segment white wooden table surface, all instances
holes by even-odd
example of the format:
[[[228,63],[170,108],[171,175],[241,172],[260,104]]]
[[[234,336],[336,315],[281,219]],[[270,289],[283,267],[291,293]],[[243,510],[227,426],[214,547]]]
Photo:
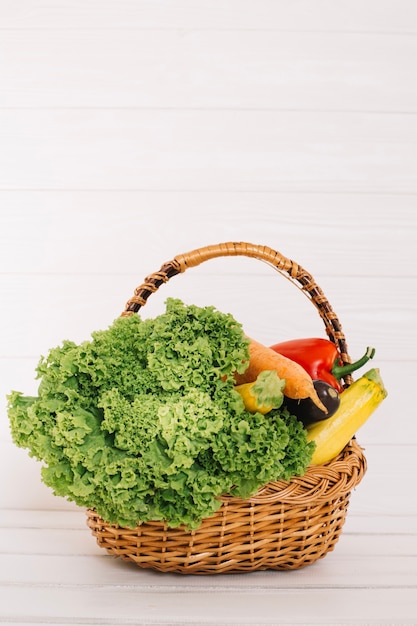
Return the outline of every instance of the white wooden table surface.
[[[417,345],[417,2],[410,0],[125,0],[0,1],[0,611],[0,624],[224,625],[298,624],[417,625],[417,417],[416,413]],[[85,512],[51,494],[40,480],[39,465],[14,445],[9,432],[5,396],[13,389],[36,394],[34,371],[40,355],[66,338],[79,342],[112,322],[144,277],[177,254],[209,244],[235,240],[268,245],[297,260],[316,277],[342,321],[353,358],[371,344],[390,395],[357,436],[368,459],[368,472],[352,496],[345,529],[333,553],[304,570],[215,576],[184,576],[146,571],[108,556],[97,546],[86,525]],[[159,311],[167,295],[232,312],[250,334],[267,343],[322,332],[321,323],[308,302],[267,268],[247,259],[214,262],[171,282],[146,305],[150,315]]]

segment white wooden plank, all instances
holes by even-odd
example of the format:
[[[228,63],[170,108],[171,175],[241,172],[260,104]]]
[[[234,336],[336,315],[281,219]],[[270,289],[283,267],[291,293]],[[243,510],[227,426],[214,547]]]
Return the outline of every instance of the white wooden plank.
[[[91,556],[81,555],[75,552],[72,556],[66,553],[45,555],[37,552],[32,548],[24,554],[18,551],[0,554],[0,585],[54,586],[58,578],[61,586],[87,587],[100,586],[113,586],[134,588],[136,592],[176,590],[189,591],[211,591],[232,592],[238,589],[250,591],[261,589],[265,592],[281,589],[315,589],[320,588],[343,589],[363,587],[382,588],[393,586],[398,588],[417,587],[416,554],[399,556],[380,555],[368,551],[360,555],[344,555],[337,544],[334,551],[312,566],[293,572],[278,573],[273,571],[263,571],[244,576],[238,575],[200,577],[196,576],[182,576],[152,572],[110,556],[96,545],[93,537],[86,536],[85,543],[89,540],[92,546]],[[369,559],[369,564],[363,567],[365,558]],[[383,561],[387,567],[380,567]]]
[[[229,110],[213,110],[208,107],[188,110],[165,107],[129,108],[125,110],[115,107],[107,108],[99,104],[95,109],[63,106],[57,109],[33,107],[20,108],[11,106],[0,109],[4,137],[23,138],[35,140],[43,136],[53,139],[57,133],[60,139],[81,139],[86,142],[90,139],[104,140],[107,132],[118,133],[128,149],[129,139],[134,149],[144,146],[150,157],[160,152],[161,161],[171,145],[195,150],[197,155],[220,147],[225,150],[245,153],[248,149],[254,151],[254,163],[264,151],[272,160],[275,148],[289,144],[316,144],[321,145],[345,143],[359,148],[361,144],[389,144],[393,150],[397,144],[414,144],[417,139],[417,115],[398,112],[352,111],[344,109],[340,111],[278,110],[241,109],[237,106]],[[73,136],[72,125],[85,132],[85,136]],[[129,153],[122,157],[128,162]],[[111,140],[118,141],[114,135]],[[178,159],[182,156],[179,150]]]
[[[13,557],[18,555],[23,557],[22,563],[25,559],[25,555],[35,555],[39,558],[43,555],[56,555],[56,563],[65,562],[65,558],[59,557],[89,557],[107,555],[104,550],[100,549],[85,524],[84,528],[79,530],[75,529],[66,530],[60,529],[49,529],[8,528],[0,538],[0,560],[7,564],[9,560],[7,556]],[[4,576],[2,582],[12,582],[11,571],[8,567],[3,567]]]
[[[58,621],[71,619],[70,623],[116,624],[185,624],[226,626],[232,624],[246,625],[277,624],[277,615],[281,623],[352,624],[382,625],[387,624],[414,624],[416,611],[415,588],[391,589],[332,589],[331,593],[326,589],[298,589],[289,591],[279,588],[278,583],[282,577],[277,573],[277,586],[268,593],[259,589],[248,594],[246,590],[221,592],[223,590],[186,592],[180,587],[173,592],[159,590],[142,592],[135,589],[99,587],[95,588],[25,587],[23,603],[21,587],[5,586],[0,589],[1,610],[4,617],[14,621],[39,620]]]
[[[9,328],[14,330],[2,338],[1,356],[39,356],[67,338],[77,342],[89,339],[92,331],[107,328],[122,311],[127,301],[148,272],[140,275],[97,276],[81,275],[0,275],[0,284],[4,301],[11,304],[2,314],[4,328]],[[201,306],[216,306],[220,311],[232,313],[248,334],[269,345],[289,338],[324,334],[324,326],[316,310],[307,297],[271,268],[265,267],[263,276],[249,275],[221,276],[221,264],[211,261],[215,274],[201,274],[198,267],[174,278],[151,297],[141,313],[143,318],[156,316],[164,311],[166,298],[173,297]],[[392,360],[414,361],[414,355],[409,351],[415,337],[416,304],[411,293],[416,293],[415,279],[403,279],[371,278],[362,276],[344,278],[342,293],[339,279],[331,277],[317,279],[342,323],[353,356],[359,359],[368,344],[378,349],[377,361]]]
[[[318,136],[318,129],[303,135],[299,124],[300,116],[294,116],[288,127],[286,121],[292,116],[276,112],[246,111],[111,110],[88,110],[1,109],[0,114],[0,140],[7,148],[0,152],[0,189],[99,189],[121,190],[126,189],[246,191],[296,190],[303,191],[343,191],[416,192],[417,151],[413,142],[400,140],[385,143],[376,138],[363,140],[353,133],[350,140],[347,134],[349,127],[358,122],[344,115],[339,118],[336,136],[327,128],[326,114],[318,121],[323,132]],[[392,123],[383,116],[371,116],[382,133]],[[417,117],[411,115],[407,120],[408,132],[412,132]]]
[[[349,508],[349,513],[362,515],[366,514],[375,515],[382,517],[386,515],[417,515],[417,499],[414,494],[412,486],[412,477],[415,471],[413,467],[417,462],[415,458],[416,445],[392,446],[380,446],[368,444],[365,448],[365,455],[367,460],[368,468],[363,480],[352,493]],[[362,442],[359,432],[357,441]]]
[[[0,508],[0,526],[3,530],[11,528],[30,529],[74,530],[76,531],[85,530],[86,524],[86,515],[83,509],[72,507],[71,509],[63,510],[48,510],[44,509],[32,510],[21,510]]]
[[[387,563],[389,563],[391,557],[407,557],[409,559],[411,568],[416,571],[417,561],[417,523],[414,527],[414,534],[394,534],[388,535],[380,533],[376,533],[376,524],[374,531],[366,535],[348,533],[345,527],[335,549],[338,559],[345,559],[349,560],[369,558],[375,558],[381,562],[381,557],[388,556]],[[400,584],[392,570],[390,575],[393,583]],[[393,558],[391,562],[394,563],[395,559]],[[348,517],[355,517],[348,514]],[[407,584],[405,580],[403,584]]]
[[[0,106],[95,107],[210,107],[304,109],[409,112],[416,111],[417,95],[414,86],[414,65],[411,60],[417,55],[417,40],[413,35],[334,32],[278,32],[267,30],[188,30],[117,31],[87,29],[61,30],[3,30],[0,44],[0,54],[5,60],[0,67]]]
[[[175,256],[206,245],[228,241],[244,241],[272,247],[302,264],[317,277],[354,275],[414,276],[417,259],[415,243],[417,236],[416,195],[312,193],[177,192],[161,193],[126,191],[115,192],[101,191],[59,191],[39,192],[18,190],[13,192],[0,190],[0,271],[13,273],[96,274],[117,274],[137,271],[137,281]],[[264,266],[255,261],[245,264],[225,260],[221,270],[226,273],[249,272],[264,273]],[[401,268],[390,251],[400,248],[401,252]]]
[[[87,3],[77,0],[60,0],[46,6],[39,0],[19,0],[19,3],[0,3],[0,23],[3,28],[58,28],[165,29],[252,29],[342,31],[373,32],[398,32],[409,33],[414,31],[415,5],[412,0],[384,0],[378,3],[378,11],[373,1],[365,0],[341,0],[336,4],[328,0],[299,0],[296,4],[273,0],[227,0],[214,0],[196,3],[191,0],[184,0],[179,4],[172,0],[156,3],[145,0],[118,0],[117,4],[108,0],[91,0]]]
[[[417,517],[412,515],[404,515],[398,514],[394,511],[389,514],[388,513],[383,516],[375,515],[358,514],[350,507],[343,531],[343,536],[358,535],[370,536],[374,537],[376,533],[387,536],[387,541],[390,541],[390,537],[394,537],[399,535],[412,536],[416,533],[417,525]]]
[[[412,515],[388,514],[383,516],[368,514],[358,514],[350,507],[343,530],[342,537],[338,545],[338,551],[340,551],[340,542],[346,543],[352,537],[354,542],[356,537],[370,537],[377,542],[387,540],[382,549],[390,551],[392,545],[389,538],[393,537],[393,542],[401,541],[409,535],[414,542],[417,529],[417,517]],[[68,506],[63,510],[0,508],[0,528],[7,533],[7,529],[51,530],[76,531],[85,531],[86,525],[86,515],[84,510],[77,507]]]
[[[13,557],[17,557],[17,571],[21,571],[23,576],[27,576],[27,566],[21,565],[34,555],[39,557],[43,556],[66,557],[61,559],[55,558],[51,563],[65,562],[67,557],[85,557],[87,562],[87,557],[107,555],[106,551],[99,547],[87,527],[85,518],[84,527],[80,529],[32,528],[18,526],[19,516],[14,525],[3,530],[0,536],[0,559],[8,565]],[[387,535],[379,532],[377,526],[372,534],[349,534],[343,530],[342,534],[335,548],[338,560],[346,559],[349,563],[346,567],[355,567],[353,562],[366,557],[376,558],[380,561],[382,557],[389,557],[393,564],[401,561],[400,557],[408,557],[411,567],[417,564],[417,525],[414,534],[397,534]],[[3,568],[4,576],[2,582],[18,581],[11,577],[12,569],[8,566]],[[42,568],[43,574],[48,571],[49,583],[54,577],[54,573],[48,564],[49,560],[45,559],[46,565]],[[407,584],[417,583],[417,574],[415,570]],[[338,579],[333,581],[334,585],[342,585],[342,571]],[[70,582],[82,584],[88,582],[82,577]],[[321,579],[320,584],[329,585],[329,580]],[[387,584],[388,576],[383,583],[379,580],[379,584]],[[387,573],[392,579],[393,570]],[[401,581],[397,579],[396,584],[400,585]],[[343,576],[347,573],[343,567]],[[370,575],[371,571],[367,571],[366,576]],[[22,520],[24,515],[19,515]]]

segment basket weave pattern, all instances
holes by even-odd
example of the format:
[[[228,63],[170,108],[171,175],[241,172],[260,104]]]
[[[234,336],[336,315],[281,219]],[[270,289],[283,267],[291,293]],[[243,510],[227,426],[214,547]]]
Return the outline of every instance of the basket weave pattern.
[[[198,574],[233,573],[268,569],[283,570],[300,568],[310,564],[323,557],[333,549],[338,540],[346,517],[351,489],[359,483],[366,469],[366,461],[356,441],[352,440],[337,459],[325,466],[309,467],[305,475],[291,480],[269,483],[254,496],[246,500],[224,496],[221,509],[212,516],[205,519],[197,530],[171,529],[159,522],[148,522],[134,529],[123,528],[107,524],[92,510],[88,511],[88,524],[100,546],[113,555],[132,562],[142,567],[167,572]]]
[[[366,471],[366,459],[354,438],[335,459],[323,466],[310,466],[302,477],[294,477],[289,481],[279,481],[268,483],[253,496],[245,500],[228,495],[223,496],[219,511],[203,521],[199,528],[191,531],[184,528],[170,528],[161,522],[148,522],[131,529],[108,524],[93,510],[87,510],[87,522],[100,547],[106,549],[108,553],[134,563],[141,567],[166,572],[197,574],[237,573],[268,569],[280,570],[297,569],[313,563],[333,549],[340,536],[347,513],[351,491],[358,485]],[[193,251],[163,265],[159,271],[147,277],[128,302],[122,315],[130,315],[138,311],[146,302],[148,297],[173,276],[214,257],[244,255],[265,261],[297,285],[314,304],[322,319],[328,336],[336,344],[344,362],[350,362],[345,339],[338,319],[323,293],[310,274],[297,264],[267,247],[244,243],[226,243]],[[347,376],[345,383],[350,385],[351,379]]]

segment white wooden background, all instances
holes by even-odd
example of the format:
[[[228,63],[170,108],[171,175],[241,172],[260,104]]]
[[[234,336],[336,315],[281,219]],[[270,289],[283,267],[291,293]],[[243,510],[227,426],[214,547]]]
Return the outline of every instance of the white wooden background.
[[[0,623],[19,624],[417,624],[417,417],[416,413],[417,171],[417,2],[410,0],[71,0],[0,0],[0,407]],[[66,338],[80,341],[114,321],[141,279],[177,254],[213,243],[235,240],[268,245],[294,259],[314,274],[341,319],[354,359],[371,344],[390,395],[357,436],[368,458],[368,472],[352,498],[345,530],[334,552],[315,565],[298,572],[262,572],[240,576],[184,577],[143,571],[108,557],[97,547],[86,526],[84,511],[52,495],[40,481],[38,464],[11,443],[4,398],[13,389],[36,394],[34,372],[39,356]],[[251,334],[266,343],[323,332],[320,320],[305,297],[263,263],[243,258],[215,260],[174,279],[150,299],[143,316],[160,313],[168,294],[233,313]]]

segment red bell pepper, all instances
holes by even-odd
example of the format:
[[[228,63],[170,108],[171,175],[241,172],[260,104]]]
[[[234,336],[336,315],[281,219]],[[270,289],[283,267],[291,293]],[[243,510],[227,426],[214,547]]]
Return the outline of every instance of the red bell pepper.
[[[363,357],[354,363],[344,364],[340,354],[336,345],[328,339],[320,338],[301,338],[280,343],[270,346],[274,351],[296,362],[306,370],[313,380],[323,380],[335,388],[339,393],[343,391],[344,387],[340,379],[362,367],[369,359],[373,358],[375,351],[373,348],[368,347]]]

